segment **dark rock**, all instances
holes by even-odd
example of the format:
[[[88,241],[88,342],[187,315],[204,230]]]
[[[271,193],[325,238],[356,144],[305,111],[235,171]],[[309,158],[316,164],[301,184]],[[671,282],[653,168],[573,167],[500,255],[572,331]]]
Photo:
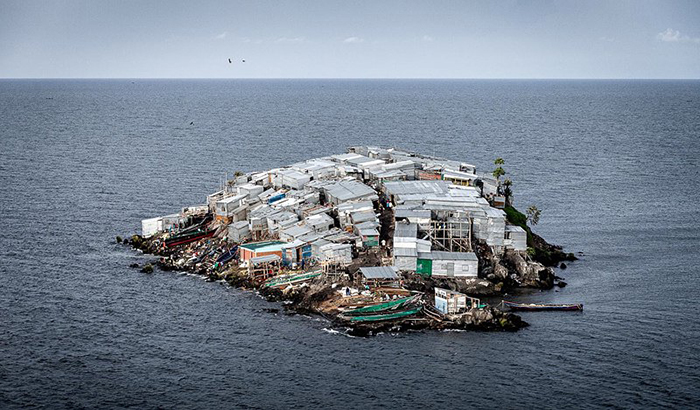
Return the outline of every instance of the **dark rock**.
[[[132,235],[131,239],[131,243],[134,248],[141,248],[141,247],[144,243],[143,238],[139,235]]]
[[[116,242],[118,243],[122,243],[123,240],[121,236],[116,236]]]
[[[567,283],[563,281],[559,281],[557,284],[558,287],[563,288],[567,286]]]
[[[263,311],[270,313],[278,313],[279,311],[279,309],[275,308],[264,308]]]
[[[559,267],[561,268],[559,269],[566,269],[567,267],[567,265],[563,262],[562,262]]]
[[[133,263],[128,266],[131,268],[139,268],[139,264],[137,263]]]
[[[153,270],[154,272],[153,266],[149,263],[145,265],[144,266],[141,270],[141,272],[146,273],[153,273]]]

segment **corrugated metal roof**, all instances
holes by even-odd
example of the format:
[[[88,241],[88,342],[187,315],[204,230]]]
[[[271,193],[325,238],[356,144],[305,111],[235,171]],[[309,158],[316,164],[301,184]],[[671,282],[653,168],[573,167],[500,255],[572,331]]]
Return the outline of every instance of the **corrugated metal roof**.
[[[431,210],[403,209],[395,210],[395,218],[416,218],[431,219]]]
[[[278,255],[272,254],[273,255],[268,255],[256,257],[251,258],[250,261],[251,264],[255,264],[268,262],[272,262],[281,260],[281,259]]]
[[[295,237],[307,234],[307,233],[311,232],[311,229],[305,225],[296,225],[291,227],[290,227],[283,230],[282,233],[290,236]]]
[[[242,229],[248,227],[248,222],[246,221],[239,221],[232,224],[232,227],[236,229]]]
[[[386,182],[383,184],[385,189],[388,194],[393,195],[420,194],[431,194],[440,193],[444,194],[449,191],[448,187],[452,184],[448,181],[435,180],[427,181],[419,180],[417,181],[400,181]]]
[[[372,196],[376,196],[375,190],[368,186],[356,180],[349,181],[340,181],[331,186],[326,188],[329,195],[341,201],[345,201],[353,199],[357,199]]]
[[[217,200],[217,204],[221,203],[223,204],[227,204],[232,202],[236,202],[246,198],[248,196],[244,194],[239,194],[241,195],[236,195],[225,198],[218,201]]]
[[[396,273],[396,268],[384,266],[385,267],[361,267],[360,270],[363,275],[366,279],[398,279],[398,275]]]
[[[283,249],[291,249],[300,247],[305,245],[306,243],[298,239],[291,242],[287,243],[283,245],[282,246]]]
[[[417,224],[412,224],[396,223],[393,237],[416,238],[417,236]]]
[[[266,241],[264,242],[249,243],[240,245],[241,248],[247,249],[253,251],[257,251],[264,248],[269,246],[272,247],[277,247],[279,251],[280,248],[281,250],[281,245],[285,243],[281,241]]]
[[[375,229],[360,229],[359,232],[360,235],[365,236],[378,236],[379,234],[379,232]]]
[[[363,210],[365,211],[360,211],[352,212],[351,215],[350,215],[354,223],[359,223],[369,221],[373,221],[377,219],[375,214],[373,211],[367,210]]]

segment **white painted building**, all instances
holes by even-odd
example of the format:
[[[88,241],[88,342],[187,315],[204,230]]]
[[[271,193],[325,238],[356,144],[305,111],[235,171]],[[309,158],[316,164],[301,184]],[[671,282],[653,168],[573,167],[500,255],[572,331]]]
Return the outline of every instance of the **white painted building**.
[[[478,260],[476,256],[473,252],[454,252],[432,251],[428,253],[420,252],[417,256],[417,270],[421,273],[437,277],[477,277],[478,273]]]

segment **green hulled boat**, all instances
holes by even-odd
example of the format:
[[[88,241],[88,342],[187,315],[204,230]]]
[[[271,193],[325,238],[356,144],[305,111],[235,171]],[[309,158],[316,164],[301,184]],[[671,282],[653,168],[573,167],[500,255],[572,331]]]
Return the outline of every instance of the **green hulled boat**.
[[[394,310],[399,308],[415,300],[417,298],[414,296],[397,299],[372,305],[362,307],[349,310],[342,312],[346,315],[354,316],[363,314],[368,313],[372,314],[389,310]]]
[[[347,319],[352,322],[362,322],[377,321],[397,319],[413,315],[418,313],[422,310],[421,306],[413,309],[391,313],[366,316],[356,316],[348,317]]]
[[[290,275],[283,275],[274,277],[269,279],[264,283],[263,287],[271,287],[287,285],[305,281],[319,276],[323,273],[320,271],[314,271],[300,274]]]

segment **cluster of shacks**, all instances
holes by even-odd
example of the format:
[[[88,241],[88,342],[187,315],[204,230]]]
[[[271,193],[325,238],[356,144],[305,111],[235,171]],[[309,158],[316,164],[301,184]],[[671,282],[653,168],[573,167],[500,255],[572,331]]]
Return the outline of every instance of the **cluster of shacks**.
[[[210,211],[230,242],[238,244],[240,262],[264,266],[309,266],[317,264],[331,264],[342,267],[350,265],[359,253],[374,250],[386,256],[393,271],[414,272],[425,276],[476,277],[479,264],[473,250],[472,237],[483,241],[497,253],[507,248],[525,250],[526,232],[519,227],[507,224],[503,208],[503,198],[498,195],[498,181],[489,174],[477,173],[476,166],[402,150],[373,147],[350,147],[347,153],[308,160],[285,167],[240,175],[209,195],[205,205],[190,208],[178,214],[144,220],[142,224],[144,237],[176,228],[187,223],[188,213]],[[382,271],[367,280],[374,283],[394,278],[387,272]],[[379,215],[391,210],[392,218],[380,220]]]

